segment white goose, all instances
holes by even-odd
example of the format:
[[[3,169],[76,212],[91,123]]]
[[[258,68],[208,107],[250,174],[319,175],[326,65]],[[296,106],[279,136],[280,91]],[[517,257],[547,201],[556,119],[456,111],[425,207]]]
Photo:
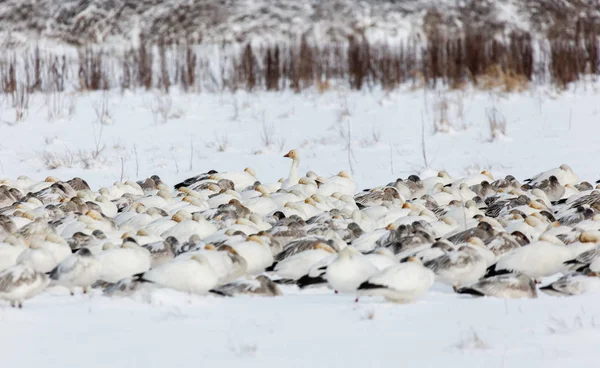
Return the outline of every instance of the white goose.
[[[319,193],[325,196],[330,196],[334,193],[339,193],[350,196],[354,196],[356,192],[356,184],[352,178],[350,174],[345,171],[341,171],[337,175],[327,179],[327,182],[321,185],[318,190]]]
[[[4,241],[0,243],[0,271],[17,264],[17,260],[21,253],[28,249],[28,248],[18,242],[18,240],[14,237],[7,237]]]
[[[247,261],[247,274],[257,274],[262,272],[274,262],[273,255],[268,244],[259,236],[253,235],[248,237],[246,241],[231,245],[232,248],[242,257]]]
[[[295,254],[279,262],[275,265],[274,272],[282,278],[295,280],[307,274],[312,266],[335,253],[333,249],[322,244],[317,244],[314,249],[310,249]]]
[[[403,303],[412,301],[422,296],[430,289],[433,284],[435,279],[435,275],[432,271],[424,267],[416,258],[409,258],[408,262],[403,263],[389,267],[378,273],[372,276],[358,287],[358,296],[383,296],[390,301]]]
[[[17,306],[22,309],[23,301],[31,298],[41,293],[48,283],[48,277],[42,272],[36,271],[28,261],[26,261],[10,267],[0,273],[0,298],[10,302],[13,307]]]
[[[352,247],[348,246],[340,251],[336,260],[329,265],[325,273],[325,277],[330,287],[339,292],[346,293],[355,293],[358,287],[377,272],[378,270],[365,256]]]
[[[207,221],[201,213],[196,213],[192,215],[192,219],[183,220],[160,235],[164,238],[172,236],[181,242],[189,239],[193,235],[197,235],[201,238],[205,238],[215,233],[219,229],[212,223]]]
[[[283,181],[281,188],[286,190],[293,186],[297,185],[299,182],[300,176],[299,178],[298,172],[299,160],[300,160],[298,152],[295,150],[291,150],[283,156],[284,157],[293,159],[288,178]]]
[[[201,250],[184,253],[177,257],[177,259],[186,259],[198,254],[203,255],[213,269],[219,280],[219,284],[230,282],[245,274],[247,270],[247,263],[245,259],[239,255],[235,249],[227,245],[221,246],[217,252],[216,248],[211,244],[207,244],[204,249]]]
[[[146,272],[141,276],[140,280],[153,283],[163,287],[171,288],[178,291],[203,295],[207,293],[218,284],[219,280],[217,275],[204,254],[196,254],[188,258],[182,259],[177,258],[172,261],[163,264]]]
[[[151,266],[151,256],[148,250],[138,245],[135,240],[128,238],[123,241],[122,247],[106,250],[97,255],[96,258],[101,264],[101,272],[98,279],[107,282],[114,283],[124,278],[148,271]]]
[[[489,276],[505,272],[520,272],[534,279],[539,280],[544,277],[550,276],[562,271],[565,268],[563,263],[573,258],[573,252],[558,239],[543,234],[538,241],[523,247],[518,248],[505,254],[492,266],[488,270],[487,275]]]
[[[61,262],[50,272],[49,277],[58,284],[64,286],[69,289],[72,296],[74,293],[74,289],[78,287],[83,288],[83,293],[87,293],[91,285],[98,280],[101,272],[101,263],[95,259],[90,250],[86,248],[81,248],[75,253],[65,259]]]

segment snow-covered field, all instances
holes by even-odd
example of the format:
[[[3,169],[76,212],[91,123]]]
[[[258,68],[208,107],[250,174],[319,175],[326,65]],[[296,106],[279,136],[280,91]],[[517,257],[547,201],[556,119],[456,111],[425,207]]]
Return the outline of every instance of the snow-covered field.
[[[596,162],[600,91],[591,83],[560,92],[542,88],[506,95],[488,91],[440,92],[417,90],[351,92],[340,90],[294,94],[269,93],[173,94],[169,98],[154,93],[98,93],[78,95],[33,96],[24,119],[18,123],[7,99],[0,106],[0,178],[14,178],[24,174],[40,181],[49,174],[65,180],[80,175],[95,189],[121,179],[140,179],[156,173],[168,184],[211,169],[222,171],[251,167],[262,181],[270,182],[287,176],[290,162],[280,156],[295,147],[301,153],[300,173],[310,169],[326,177],[342,170],[352,171],[360,188],[384,184],[413,173],[432,175],[443,169],[456,176],[488,169],[498,178],[510,173],[521,179],[567,162],[583,180],[595,181],[600,175]],[[353,296],[336,295],[326,289],[300,292],[294,287],[286,287],[281,298],[231,298],[199,297],[163,290],[131,298],[108,298],[99,294],[70,296],[66,290],[54,288],[27,302],[23,310],[0,306],[2,362],[11,367],[53,366],[70,367],[148,367],[205,365],[262,367],[289,366],[479,366],[502,367],[541,366],[549,367],[588,366],[599,358],[600,332],[597,325],[599,295],[591,294],[561,299],[542,294],[534,300],[473,299],[454,294],[451,289],[437,286],[422,301],[399,306],[368,297],[355,304]],[[493,140],[488,116],[494,115],[506,124],[505,134],[498,133]],[[449,132],[435,132],[435,123]]]
[[[450,289],[430,292],[426,298],[413,304],[397,305],[366,298],[355,304],[352,296],[334,295],[331,291],[297,293],[292,289],[284,289],[291,294],[278,298],[235,298],[195,297],[167,291],[155,292],[150,298],[128,299],[111,299],[98,295],[70,297],[66,291],[57,296],[49,292],[28,302],[24,309],[0,308],[4,363],[17,367],[29,367],[40,364],[55,367],[87,366],[141,367],[188,366],[214,364],[221,366],[276,367],[280,366],[305,367],[347,366],[352,367],[396,365],[411,366],[527,367],[531,366],[562,367],[569,365],[587,366],[597,360],[600,337],[598,321],[598,294],[555,299],[542,293],[538,299],[528,300],[473,299],[452,294]]]
[[[503,94],[492,92],[445,92],[401,90],[387,93],[378,91],[339,91],[294,93],[174,94],[169,97],[152,93],[125,93],[113,92],[69,95],[33,96],[23,121],[15,123],[15,111],[7,97],[0,106],[0,175],[8,179],[27,174],[36,180],[51,175],[64,179],[81,175],[95,188],[108,185],[119,179],[138,179],[157,173],[168,184],[211,169],[222,171],[252,167],[261,180],[268,182],[288,176],[289,162],[280,156],[294,147],[301,153],[300,173],[311,169],[322,175],[333,175],[342,170],[352,170],[359,187],[381,185],[410,174],[445,170],[456,176],[488,169],[498,178],[509,173],[522,180],[538,172],[567,163],[585,180],[594,181],[600,177],[597,167],[590,165],[597,150],[596,130],[600,113],[598,84],[580,84],[565,93],[540,88],[521,93]],[[495,112],[497,119],[506,121],[505,135],[493,140],[488,117]],[[434,131],[444,114],[443,105],[447,106],[447,133]]]

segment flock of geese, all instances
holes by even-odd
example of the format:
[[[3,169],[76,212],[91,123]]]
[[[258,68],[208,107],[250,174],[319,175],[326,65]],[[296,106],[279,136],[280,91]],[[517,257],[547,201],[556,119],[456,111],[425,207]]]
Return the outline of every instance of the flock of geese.
[[[520,182],[512,176],[495,178],[488,172],[455,179],[443,171],[426,180],[414,175],[359,192],[351,176],[344,171],[327,179],[309,170],[304,177],[298,174],[299,152],[292,150],[284,156],[292,160],[289,176],[274,183],[261,183],[250,168],[240,172],[209,171],[170,187],[156,175],[139,182],[128,181],[94,191],[79,177],[64,182],[52,177],[38,183],[27,177],[0,181],[0,298],[20,308],[25,300],[36,296],[49,287],[66,287],[71,294],[98,289],[110,296],[125,296],[147,288],[168,288],[188,293],[229,297],[241,295],[278,296],[287,288],[330,288],[333,292],[364,296],[380,296],[395,302],[410,302],[426,294],[434,283],[447,284],[449,292],[503,298],[536,298],[539,290],[552,295],[577,295],[600,287],[600,191],[588,182],[581,182],[569,166],[563,165]]]

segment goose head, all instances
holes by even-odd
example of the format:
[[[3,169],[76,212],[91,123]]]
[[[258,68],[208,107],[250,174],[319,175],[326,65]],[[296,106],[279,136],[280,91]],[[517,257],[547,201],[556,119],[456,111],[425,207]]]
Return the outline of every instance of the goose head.
[[[342,177],[340,178],[352,179],[351,175],[348,172],[344,171],[340,171],[337,176]]]
[[[486,170],[483,170],[482,172],[481,170],[481,174],[486,176],[492,180],[493,182],[494,178],[492,174],[490,174],[492,173]]]
[[[583,243],[600,243],[600,232],[598,231],[585,231],[581,233],[579,237],[579,241]]]
[[[290,158],[294,160],[295,161],[299,159],[299,155],[297,151],[294,149],[291,150],[282,157],[289,158]]]
[[[418,258],[416,257],[409,257],[407,260],[407,262],[415,263],[419,265],[423,265],[422,261]]]

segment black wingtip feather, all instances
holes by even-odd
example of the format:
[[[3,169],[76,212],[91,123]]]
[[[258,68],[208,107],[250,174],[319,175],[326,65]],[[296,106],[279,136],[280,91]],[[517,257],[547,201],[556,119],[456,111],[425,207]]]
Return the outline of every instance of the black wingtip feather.
[[[232,296],[228,294],[218,290],[212,289],[208,291],[210,293],[224,297],[229,297]]]
[[[484,278],[486,278],[494,276],[508,274],[513,272],[514,271],[503,269],[497,270],[496,268],[496,264],[492,264],[486,271],[486,275],[485,273]]]
[[[358,288],[358,290],[365,290],[378,289],[382,288],[382,286],[377,284],[371,283],[367,281],[364,281]]]
[[[322,278],[324,277],[319,276],[315,277],[311,277],[307,275],[304,276],[297,280],[296,285],[300,288],[302,289],[309,286],[314,285],[322,284],[326,283],[325,279]]]
[[[453,286],[454,291],[459,294],[466,294],[474,296],[478,296],[479,297],[484,296],[486,295],[472,288],[466,287],[464,287],[460,288],[455,286],[454,288]]]

